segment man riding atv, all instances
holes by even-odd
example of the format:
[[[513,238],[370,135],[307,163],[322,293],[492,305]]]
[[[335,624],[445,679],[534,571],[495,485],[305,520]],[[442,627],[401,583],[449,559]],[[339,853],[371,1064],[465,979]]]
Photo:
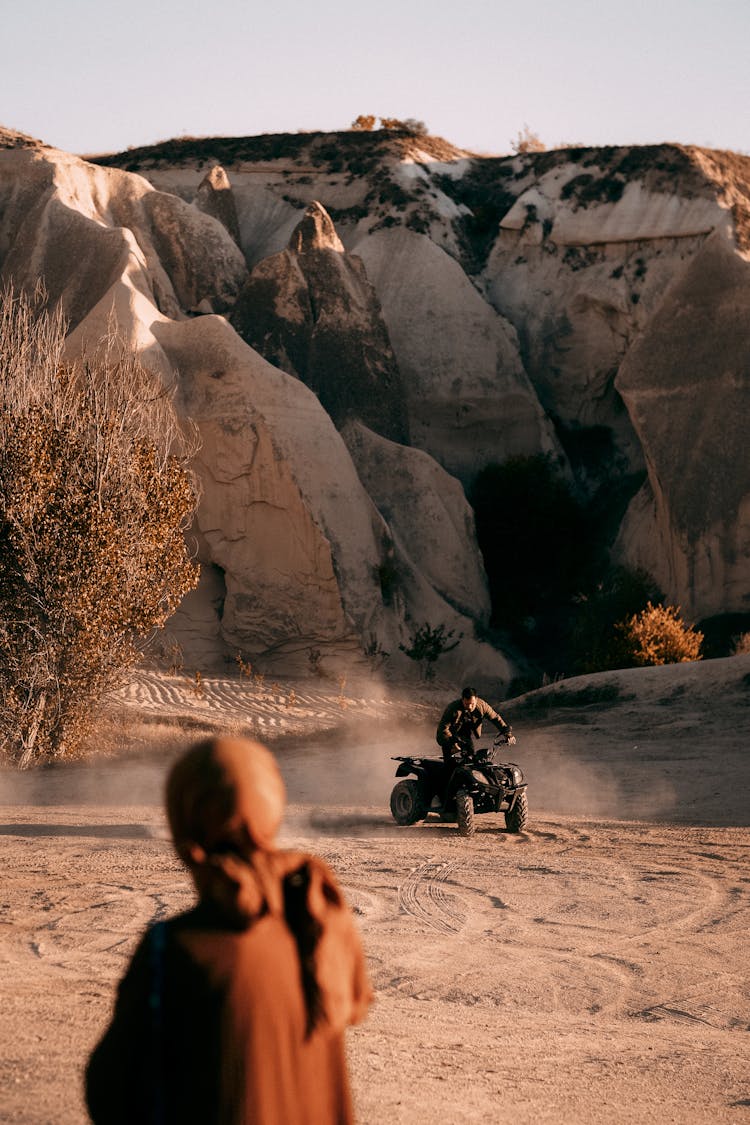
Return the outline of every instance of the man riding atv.
[[[496,711],[485,701],[477,696],[476,689],[467,685],[462,691],[461,697],[448,705],[443,713],[436,731],[436,740],[441,748],[446,769],[446,781],[464,756],[472,752],[473,740],[481,737],[483,720],[487,718],[494,723],[502,734],[510,735],[510,727]]]
[[[504,812],[507,832],[518,833],[525,829],[528,818],[527,786],[521,769],[516,763],[497,761],[502,747],[516,744],[510,726],[485,701],[478,698],[474,687],[465,687],[461,697],[445,709],[436,732],[436,739],[443,753],[443,760],[425,757],[395,756],[397,782],[392,791],[390,801],[391,814],[399,825],[408,826],[426,818],[432,810],[444,820],[456,820],[460,836],[473,836],[475,814]],[[499,730],[492,747],[481,747],[474,745],[481,735],[482,720],[489,718]]]

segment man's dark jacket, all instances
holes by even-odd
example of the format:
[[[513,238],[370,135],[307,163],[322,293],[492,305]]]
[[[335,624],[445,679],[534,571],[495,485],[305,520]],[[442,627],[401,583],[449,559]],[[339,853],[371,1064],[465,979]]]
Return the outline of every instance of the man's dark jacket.
[[[477,698],[475,708],[472,712],[466,711],[460,698],[447,705],[436,730],[436,742],[446,751],[456,742],[468,745],[473,737],[478,738],[482,732],[482,721],[487,718],[494,722],[500,730],[504,730],[507,725],[500,715],[484,700]]]

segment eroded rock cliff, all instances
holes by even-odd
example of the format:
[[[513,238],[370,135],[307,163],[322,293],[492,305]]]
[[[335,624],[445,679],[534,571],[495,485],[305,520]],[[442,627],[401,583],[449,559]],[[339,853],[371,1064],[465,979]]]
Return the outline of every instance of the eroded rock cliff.
[[[614,560],[645,567],[690,618],[750,611],[750,459],[746,453],[750,279],[750,158],[680,146],[570,150],[481,159],[434,138],[382,132],[183,140],[88,163],[13,134],[0,134],[0,266],[2,277],[26,285],[42,276],[52,299],[62,299],[71,323],[70,349],[80,349],[104,330],[113,309],[121,332],[166,379],[177,379],[185,408],[201,425],[204,495],[196,526],[204,583],[176,621],[187,648],[208,661],[244,652],[260,660],[304,663],[311,648],[347,655],[388,650],[394,663],[416,625],[443,623],[464,637],[443,668],[458,675],[480,665],[507,679],[508,664],[472,638],[488,621],[487,587],[464,494],[483,467],[519,455],[546,454],[585,499],[596,499]]]
[[[294,209],[317,199],[329,211],[344,246],[360,258],[379,302],[403,383],[411,441],[468,484],[481,466],[520,453],[549,452],[565,468],[566,459],[583,494],[611,498],[610,524],[623,521],[614,556],[630,565],[644,564],[690,617],[750,611],[750,561],[747,548],[748,458],[737,435],[747,416],[747,304],[750,236],[750,158],[686,146],[579,148],[499,158],[476,158],[434,138],[381,134],[349,134],[195,142],[137,153],[134,165],[163,189],[178,184],[187,197],[197,187],[201,159],[221,159],[229,172],[240,218],[241,241],[251,261],[282,250],[294,227]]]
[[[471,583],[456,600],[438,567],[421,568],[409,546],[434,518],[429,508],[416,514],[414,529],[394,533],[365,488],[344,441],[318,397],[301,380],[272,365],[242,340],[223,317],[203,314],[232,305],[248,275],[245,260],[230,233],[231,201],[224,195],[218,208],[212,192],[230,192],[221,176],[214,175],[195,201],[159,190],[137,174],[97,166],[11,134],[0,148],[0,278],[22,287],[44,281],[50,301],[62,301],[70,326],[69,355],[95,345],[111,327],[175,388],[179,407],[197,424],[202,444],[195,463],[203,492],[192,535],[202,567],[201,583],[170,622],[165,643],[180,642],[187,666],[205,668],[232,662],[238,653],[264,671],[310,671],[311,662],[327,671],[347,671],[389,654],[394,665],[412,668],[399,646],[408,641],[417,622],[444,623],[461,641],[445,660],[457,678],[473,670],[507,683],[512,670],[501,654],[473,640],[475,624],[487,616],[486,591],[469,515],[464,513],[468,543],[455,545],[454,556],[467,555]],[[336,314],[342,335],[370,328],[380,313],[361,266],[344,254],[326,215],[312,216],[312,232],[302,224],[290,252],[300,257],[332,253],[342,260],[341,279],[367,307],[352,309],[344,298]],[[360,389],[360,414],[373,414]],[[385,382],[373,390],[376,399],[389,389]],[[389,355],[374,357],[388,371]],[[322,284],[318,261],[313,286]],[[330,315],[327,331],[332,336],[336,319]]]

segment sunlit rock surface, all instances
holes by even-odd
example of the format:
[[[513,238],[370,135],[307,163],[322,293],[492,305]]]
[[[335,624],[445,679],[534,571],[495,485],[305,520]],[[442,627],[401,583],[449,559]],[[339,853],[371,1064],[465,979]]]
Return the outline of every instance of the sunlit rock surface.
[[[155,190],[144,178],[117,170],[103,169],[35,143],[0,148],[0,264],[3,280],[28,287],[43,279],[50,299],[62,301],[70,322],[69,355],[93,346],[112,329],[175,389],[177,406],[197,425],[201,443],[195,465],[203,493],[190,538],[202,566],[201,582],[169,624],[162,648],[179,645],[186,666],[207,668],[233,662],[238,655],[266,670],[308,671],[318,659],[327,671],[367,667],[387,653],[393,665],[413,669],[399,646],[410,642],[412,616],[451,628],[461,644],[444,658],[446,669],[456,675],[482,668],[496,680],[509,679],[513,670],[499,653],[473,640],[475,621],[487,615],[486,587],[473,540],[464,547],[474,561],[473,580],[458,609],[404,552],[360,480],[344,441],[317,396],[298,379],[271,365],[240,339],[223,317],[201,314],[234,301],[248,270],[224,225],[181,197]],[[313,230],[312,246],[303,225],[295,252],[322,251]]]
[[[453,629],[461,644],[440,660],[441,672],[460,678],[472,668],[504,681],[513,673],[504,657],[473,639],[488,619],[487,587],[464,494],[482,467],[517,455],[548,454],[583,497],[596,497],[612,528],[612,560],[646,567],[674,602],[693,618],[750,611],[750,484],[745,432],[748,413],[750,159],[691,147],[573,149],[505,157],[475,157],[437,138],[375,132],[181,140],[87,162],[7,131],[0,131],[0,278],[30,287],[43,278],[51,300],[61,300],[70,322],[70,354],[96,343],[114,316],[120,336],[176,389],[181,407],[198,421],[204,442],[197,462],[204,490],[194,533],[204,576],[173,624],[195,661],[231,661],[239,650],[257,660],[302,666],[318,648],[331,660],[365,661],[387,650],[391,667],[411,668],[401,649],[421,622]]]

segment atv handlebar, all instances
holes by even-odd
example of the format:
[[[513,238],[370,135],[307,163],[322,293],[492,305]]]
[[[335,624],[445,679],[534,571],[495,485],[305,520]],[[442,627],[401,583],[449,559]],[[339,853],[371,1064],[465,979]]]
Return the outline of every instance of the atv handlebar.
[[[512,732],[512,729],[509,725],[505,730],[499,731],[495,737],[494,742],[494,746],[507,745],[516,745],[516,739]]]

